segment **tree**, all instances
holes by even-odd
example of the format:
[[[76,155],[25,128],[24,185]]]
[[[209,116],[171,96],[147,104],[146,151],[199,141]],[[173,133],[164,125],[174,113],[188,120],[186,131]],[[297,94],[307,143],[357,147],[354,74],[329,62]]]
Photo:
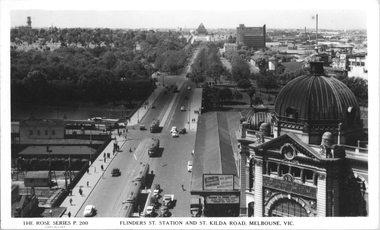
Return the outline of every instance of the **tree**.
[[[248,79],[250,75],[250,68],[247,62],[241,57],[237,53],[232,57],[231,61],[232,71],[231,69],[232,75],[233,79],[234,77],[235,82],[237,82],[243,79]]]
[[[260,75],[257,80],[257,83],[260,88],[265,88],[267,91],[268,94],[269,89],[275,89],[279,87],[277,83],[277,81],[274,75],[268,74],[270,75],[264,76],[265,75]]]
[[[243,96],[239,91],[235,90],[233,94],[233,97],[236,98],[234,99],[238,101],[244,98],[243,97]]]
[[[219,93],[221,101],[231,101],[233,98],[232,90],[229,88],[223,88],[219,91],[220,95]]]
[[[250,107],[252,107],[253,101],[253,96],[255,95],[256,91],[252,86],[250,89],[248,89],[247,93],[250,99]]]
[[[214,81],[216,85],[217,83],[217,82],[220,78],[220,77],[225,71],[223,65],[220,63],[213,63],[206,71],[207,76],[211,77]]]
[[[247,79],[243,79],[241,80],[237,83],[237,87],[245,89],[245,90],[251,87],[252,86],[251,82]]]

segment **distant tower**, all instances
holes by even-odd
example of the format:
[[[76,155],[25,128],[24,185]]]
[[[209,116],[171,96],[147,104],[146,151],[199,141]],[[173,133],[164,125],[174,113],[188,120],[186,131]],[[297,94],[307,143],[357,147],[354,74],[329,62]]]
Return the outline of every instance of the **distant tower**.
[[[27,18],[27,23],[30,28],[31,26],[31,22],[32,24],[31,19],[31,18],[29,15]]]

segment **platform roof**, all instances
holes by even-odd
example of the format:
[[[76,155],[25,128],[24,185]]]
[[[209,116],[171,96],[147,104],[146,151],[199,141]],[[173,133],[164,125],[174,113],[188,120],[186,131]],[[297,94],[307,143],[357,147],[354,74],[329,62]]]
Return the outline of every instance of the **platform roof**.
[[[239,129],[241,116],[241,112],[209,112],[211,113],[206,113],[199,117],[195,144],[192,175],[191,182],[191,191],[201,191],[203,188],[203,174],[231,174],[235,175],[235,183],[234,188],[239,190],[239,181],[237,177],[238,173],[236,165],[237,159],[237,133]]]

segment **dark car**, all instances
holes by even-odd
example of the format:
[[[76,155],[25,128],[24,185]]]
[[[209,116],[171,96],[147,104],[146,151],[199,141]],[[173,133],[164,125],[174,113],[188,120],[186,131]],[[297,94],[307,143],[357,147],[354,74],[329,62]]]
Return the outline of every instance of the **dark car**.
[[[114,168],[111,173],[113,177],[114,176],[120,176],[121,174],[120,169],[118,168]]]
[[[182,128],[179,132],[181,134],[185,134],[186,132],[186,128]]]

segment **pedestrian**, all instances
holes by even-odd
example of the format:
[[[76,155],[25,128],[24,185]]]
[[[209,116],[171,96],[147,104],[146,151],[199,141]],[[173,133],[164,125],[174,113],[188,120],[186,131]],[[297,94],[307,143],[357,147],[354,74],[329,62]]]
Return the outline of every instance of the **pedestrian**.
[[[89,174],[89,168],[87,168],[87,174]]]
[[[184,191],[184,185],[181,185],[182,190]]]
[[[69,201],[70,203],[70,205],[72,205],[72,201],[73,201],[71,197]]]
[[[104,157],[104,163],[106,163],[106,157]]]
[[[106,153],[104,151],[103,156],[104,157],[106,157]]]
[[[96,173],[96,167],[94,165],[94,173]]]
[[[82,195],[83,191],[80,187],[79,192],[82,197]]]
[[[53,212],[51,208],[50,211],[49,210],[50,213],[51,218],[53,216]]]
[[[87,187],[89,187],[89,181],[87,179]]]
[[[119,131],[118,134],[120,138],[121,133]]]
[[[104,168],[103,165],[101,165],[101,169],[103,172]]]
[[[69,191],[70,196],[72,196],[72,189],[70,189],[70,193]]]
[[[67,215],[68,215],[69,219],[71,216],[71,212],[69,211]]]

